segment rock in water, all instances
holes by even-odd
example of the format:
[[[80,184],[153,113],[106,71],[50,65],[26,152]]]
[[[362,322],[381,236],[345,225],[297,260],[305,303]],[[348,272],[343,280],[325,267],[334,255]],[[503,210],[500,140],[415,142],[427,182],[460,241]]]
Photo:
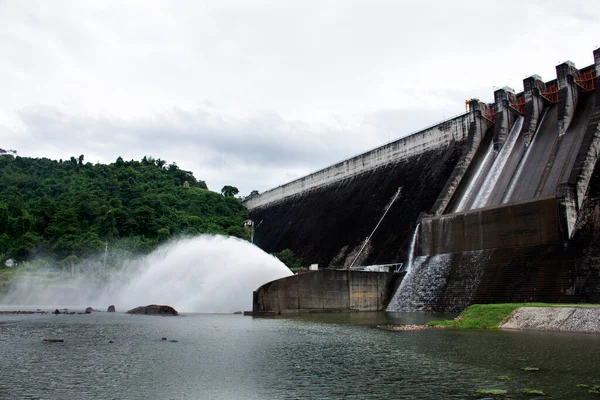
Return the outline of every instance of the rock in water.
[[[151,315],[172,316],[177,316],[178,313],[173,307],[165,305],[156,305],[152,305],[142,306],[127,311],[128,314],[138,314]]]
[[[61,314],[61,312],[57,309],[56,308],[54,312],[51,312],[56,315]]]
[[[85,314],[89,314],[93,312],[95,310],[91,307],[87,307],[85,310]]]
[[[110,305],[107,310],[107,312],[116,312],[115,306],[114,305]]]

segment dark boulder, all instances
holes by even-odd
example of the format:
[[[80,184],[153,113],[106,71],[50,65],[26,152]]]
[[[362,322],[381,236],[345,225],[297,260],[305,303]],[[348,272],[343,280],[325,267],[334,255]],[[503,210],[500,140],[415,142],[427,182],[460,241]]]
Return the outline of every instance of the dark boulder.
[[[90,314],[95,310],[91,307],[87,307],[85,310],[85,314]]]
[[[107,312],[116,312],[115,306],[114,305],[110,305],[107,310]]]
[[[54,312],[51,312],[56,315],[61,314],[61,312],[57,309],[56,308]]]
[[[142,306],[127,311],[128,314],[137,314],[150,315],[173,316],[177,316],[178,312],[172,307],[165,305],[156,305],[152,305]]]

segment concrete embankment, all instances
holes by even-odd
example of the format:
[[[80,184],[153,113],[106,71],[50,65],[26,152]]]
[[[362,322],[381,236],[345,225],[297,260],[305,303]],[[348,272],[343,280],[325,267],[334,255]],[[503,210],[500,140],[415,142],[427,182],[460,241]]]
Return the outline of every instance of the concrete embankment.
[[[339,312],[360,311],[384,311],[391,297],[401,280],[404,274],[355,271],[345,270],[320,270],[285,277],[265,284],[254,292],[253,307],[253,315],[260,315]]]
[[[530,307],[522,307],[514,311],[505,323],[500,326],[501,329],[533,330],[596,333],[600,333],[600,308],[574,308]]]

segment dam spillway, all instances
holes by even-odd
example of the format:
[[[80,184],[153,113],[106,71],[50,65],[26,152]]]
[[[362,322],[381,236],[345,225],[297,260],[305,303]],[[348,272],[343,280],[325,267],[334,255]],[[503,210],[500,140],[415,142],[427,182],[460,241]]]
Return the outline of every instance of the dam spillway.
[[[251,218],[261,224],[256,233],[256,244],[269,253],[290,248],[307,263],[318,263],[321,268],[346,268],[358,256],[358,265],[402,263],[413,265],[390,303],[390,309],[458,310],[474,302],[541,301],[569,302],[600,301],[600,206],[600,183],[598,161],[600,150],[598,77],[600,70],[600,50],[595,50],[594,64],[579,70],[570,61],[557,66],[557,79],[545,82],[535,75],[525,79],[523,92],[517,93],[507,87],[495,91],[492,105],[471,100],[466,113],[262,194],[246,202]],[[360,255],[359,250],[399,187],[402,193]]]

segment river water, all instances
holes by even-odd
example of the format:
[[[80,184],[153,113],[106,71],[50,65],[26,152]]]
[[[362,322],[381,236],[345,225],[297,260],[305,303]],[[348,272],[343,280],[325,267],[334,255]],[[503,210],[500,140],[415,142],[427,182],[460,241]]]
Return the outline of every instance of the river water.
[[[339,399],[474,399],[488,397],[476,394],[477,389],[492,388],[508,390],[509,398],[536,398],[520,394],[520,388],[541,389],[556,399],[572,399],[599,398],[576,384],[600,384],[600,336],[583,334],[492,331],[433,330],[410,332],[393,332],[374,329],[375,324],[404,323],[420,323],[439,316],[415,313],[365,313],[277,318],[255,318],[238,315],[191,314],[175,317],[134,316],[121,313],[93,313],[89,315],[0,315],[0,358],[1,362],[0,399]],[[42,338],[62,337],[65,343],[47,343]],[[539,371],[526,373],[521,367],[538,367]],[[509,381],[498,380],[498,376],[509,376]],[[163,336],[178,342],[162,341]]]

